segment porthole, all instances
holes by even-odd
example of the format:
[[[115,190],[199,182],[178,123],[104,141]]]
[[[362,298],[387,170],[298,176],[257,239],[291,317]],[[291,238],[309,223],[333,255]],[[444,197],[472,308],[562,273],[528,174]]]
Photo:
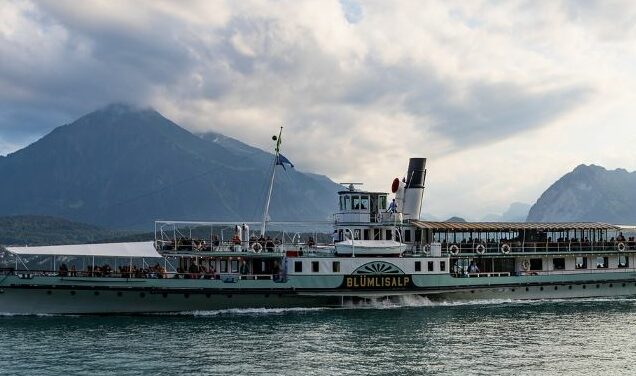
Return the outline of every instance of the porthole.
[[[188,293],[184,293],[184,298],[189,298],[190,296],[190,294]]]
[[[168,294],[164,292],[163,294],[162,292],[162,297],[165,298],[169,297],[168,296]]]
[[[512,288],[511,291],[514,292],[515,292],[515,288]]]
[[[585,289],[586,289],[586,285],[582,285],[582,288]]]
[[[124,296],[123,295],[123,294],[120,290],[118,293],[117,291],[117,296],[120,297]]]
[[[542,285],[540,288],[540,291],[543,291],[544,289],[544,288]]]
[[[471,290],[471,294],[474,294],[475,292],[475,290]]]
[[[626,287],[626,283],[622,283],[622,287]]]
[[[50,290],[49,289],[46,293],[48,294],[46,295],[52,295],[52,291]]]
[[[227,298],[232,298],[232,296],[233,295],[229,294],[228,293]]]
[[[76,292],[75,291],[71,291],[70,294],[72,295],[76,295]]]
[[[526,286],[525,291],[529,291],[529,288],[527,287]]]
[[[269,298],[270,295],[269,294],[265,294],[264,296],[265,298]]]
[[[568,289],[571,290],[572,288],[571,284],[569,287],[568,285]]]
[[[613,284],[609,284],[609,288],[612,288],[613,286]]]
[[[554,286],[554,290],[558,290],[558,286]]]
[[[142,292],[138,295],[142,298],[143,298],[147,295],[143,292]]]
[[[596,288],[600,288],[600,285],[598,284],[597,283]]]
[[[99,296],[100,292],[99,294],[99,291],[94,291],[94,295],[97,296]]]
[[[210,299],[211,295],[210,293],[206,293],[205,295],[208,299],[209,297]]]

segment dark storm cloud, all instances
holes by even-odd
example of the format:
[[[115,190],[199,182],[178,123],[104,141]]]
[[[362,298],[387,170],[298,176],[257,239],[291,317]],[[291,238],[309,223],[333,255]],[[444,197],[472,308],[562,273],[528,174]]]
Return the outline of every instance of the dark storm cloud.
[[[544,126],[560,115],[582,104],[593,91],[582,86],[533,89],[515,83],[462,80],[443,76],[431,63],[409,61],[387,64],[373,55],[364,57],[360,69],[348,70],[341,67],[339,57],[326,52],[309,29],[296,26],[290,27],[272,16],[237,14],[221,27],[194,27],[185,21],[160,12],[132,15],[132,21],[119,23],[114,15],[89,15],[75,10],[72,2],[41,2],[20,14],[25,20],[21,27],[32,29],[20,40],[0,39],[0,82],[11,89],[0,92],[0,130],[5,141],[18,142],[30,134],[39,136],[54,127],[111,102],[127,102],[146,106],[158,97],[172,103],[209,100],[233,107],[284,108],[299,127],[332,124],[337,128],[354,127],[355,116],[339,107],[350,106],[376,110],[388,101],[401,108],[404,113],[415,118],[422,132],[432,132],[446,138],[456,149],[491,142],[534,128]],[[352,25],[364,21],[363,9],[354,1],[342,0],[342,18]],[[248,46],[243,51],[238,45],[241,41]],[[321,105],[328,113],[320,114]]]

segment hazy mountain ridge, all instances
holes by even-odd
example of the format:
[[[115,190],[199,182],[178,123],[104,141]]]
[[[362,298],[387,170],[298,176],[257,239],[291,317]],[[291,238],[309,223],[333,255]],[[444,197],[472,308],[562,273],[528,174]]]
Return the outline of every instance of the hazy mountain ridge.
[[[63,244],[90,243],[102,241],[111,241],[114,239],[137,238],[139,235],[125,232],[106,229],[96,226],[75,222],[60,218],[45,216],[11,216],[7,217],[0,217],[0,244],[9,245],[48,245]]]
[[[209,136],[196,136],[151,109],[140,109],[126,104],[114,104],[86,115],[74,122],[57,128],[31,145],[0,159],[0,173],[8,182],[0,190],[0,215],[36,214],[62,217],[83,222],[119,228],[150,228],[155,219],[205,220],[253,220],[261,218],[272,159],[271,154],[216,133],[211,141]],[[270,213],[273,220],[326,219],[336,207],[339,186],[326,178],[288,168],[277,172]]]
[[[627,171],[623,169],[610,170],[594,165],[580,165],[572,171],[560,178],[545,191],[531,208],[527,218],[528,221],[598,221],[619,224],[636,223],[636,173]]]

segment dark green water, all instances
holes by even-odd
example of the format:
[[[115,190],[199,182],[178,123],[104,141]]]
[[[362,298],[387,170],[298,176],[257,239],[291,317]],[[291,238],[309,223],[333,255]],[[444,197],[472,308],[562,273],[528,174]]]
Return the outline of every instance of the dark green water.
[[[549,374],[598,375],[636,374],[636,299],[592,299],[587,300],[519,302],[476,302],[468,304],[432,304],[424,300],[407,303],[417,306],[310,310],[247,310],[202,312],[184,315],[119,317],[9,316],[0,317],[0,374],[64,375],[68,374],[149,375],[214,374],[356,375],[367,374],[511,374]]]

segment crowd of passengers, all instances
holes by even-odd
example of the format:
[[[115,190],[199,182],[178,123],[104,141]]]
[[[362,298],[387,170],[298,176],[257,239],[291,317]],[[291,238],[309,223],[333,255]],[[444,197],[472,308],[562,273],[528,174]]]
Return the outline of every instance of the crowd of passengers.
[[[190,250],[208,252],[221,246],[221,242],[216,234],[211,241],[200,239],[192,239],[184,237],[177,239],[175,247],[175,241],[166,241],[161,244],[161,249],[166,251],[173,250]],[[281,245],[282,243],[280,239],[262,235],[259,237],[252,235],[248,242],[242,241],[237,232],[235,233],[228,245],[239,246],[245,246],[253,250],[261,250],[265,252],[274,252],[277,246]],[[310,236],[307,241],[307,247],[313,247],[316,245],[314,238]]]
[[[63,277],[110,277],[133,278],[157,278],[159,279],[168,278],[165,268],[159,264],[150,267],[142,268],[135,266],[119,266],[118,273],[114,273],[110,265],[106,264],[102,266],[88,266],[85,271],[78,271],[73,264],[70,268],[63,262],[59,267],[58,272],[58,276]],[[176,273],[171,278],[192,279],[218,279],[219,275],[212,264],[208,267],[191,263],[188,269],[178,268]],[[247,275],[252,274],[248,265],[244,259],[239,269],[240,275]],[[272,274],[275,280],[280,275],[281,269],[277,261],[275,261],[272,268]]]
[[[76,277],[80,276],[97,277],[110,277],[133,278],[167,278],[167,276],[165,268],[159,264],[153,266],[142,268],[135,265],[131,266],[119,266],[116,274],[110,265],[106,264],[99,266],[88,265],[85,271],[78,271],[75,265],[71,265],[70,269],[64,262],[58,267],[58,275],[62,277]]]

